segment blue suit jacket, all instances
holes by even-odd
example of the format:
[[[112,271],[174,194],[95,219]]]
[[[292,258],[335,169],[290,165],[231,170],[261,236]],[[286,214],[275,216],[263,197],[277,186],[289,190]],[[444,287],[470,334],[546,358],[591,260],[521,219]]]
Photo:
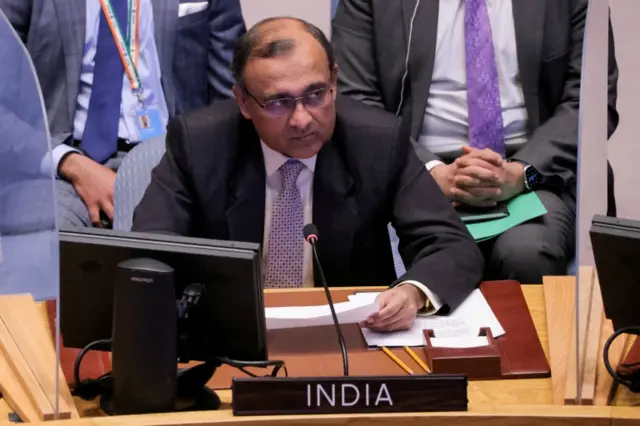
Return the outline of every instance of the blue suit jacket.
[[[209,9],[179,18],[179,4],[206,1],[202,0],[152,0],[156,41],[162,76],[162,83],[169,113],[171,117],[216,101],[231,97],[232,75],[230,70],[233,48],[237,39],[246,31],[239,0],[209,0]],[[71,137],[79,87],[86,22],[86,4],[84,0],[0,0],[0,7],[26,45],[36,69],[44,100],[54,147]]]

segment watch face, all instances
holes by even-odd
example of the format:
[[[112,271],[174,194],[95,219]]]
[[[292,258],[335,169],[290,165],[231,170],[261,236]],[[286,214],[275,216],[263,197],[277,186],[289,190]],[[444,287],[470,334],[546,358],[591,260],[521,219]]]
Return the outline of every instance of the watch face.
[[[542,181],[542,176],[536,169],[531,166],[527,166],[525,170],[525,176],[529,189],[535,189],[539,186]]]

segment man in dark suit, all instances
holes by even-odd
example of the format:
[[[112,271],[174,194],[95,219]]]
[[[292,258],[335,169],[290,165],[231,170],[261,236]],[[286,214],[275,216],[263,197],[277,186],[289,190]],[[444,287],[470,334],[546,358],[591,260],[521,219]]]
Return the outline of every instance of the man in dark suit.
[[[394,285],[380,297],[381,311],[367,323],[373,329],[390,330],[410,327],[418,310],[435,311],[446,305],[455,309],[480,281],[483,265],[481,254],[448,201],[412,151],[396,116],[336,94],[337,71],[329,42],[318,28],[294,18],[272,18],[255,25],[236,45],[233,63],[236,103],[229,101],[173,119],[168,126],[167,152],[152,174],[151,183],[134,213],[133,231],[162,232],[215,239],[264,243],[265,287],[295,287],[321,284],[313,273],[310,247],[303,241],[303,225],[314,222],[319,230],[319,256],[329,286]],[[406,274],[396,281],[387,228],[389,221],[399,230],[401,253],[406,264],[411,266]]]
[[[131,148],[158,133],[162,134],[170,117],[218,101],[230,98],[233,79],[229,69],[234,43],[246,31],[239,0],[46,0],[0,0],[0,7],[28,49],[37,73],[47,114],[52,143],[52,155],[43,162],[44,173],[53,172],[58,178],[56,182],[59,226],[102,226],[113,219],[113,195],[116,172],[122,159]],[[139,87],[132,87],[128,69],[124,67],[106,16],[107,5],[114,13],[114,19],[121,27],[123,40],[131,49],[133,63],[140,80]]]
[[[342,93],[405,117],[417,153],[448,198],[455,204],[491,206],[527,191],[535,191],[547,209],[547,215],[511,229],[495,239],[480,244],[488,261],[486,278],[513,278],[525,283],[539,283],[544,275],[564,274],[574,254],[578,125],[583,38],[587,11],[587,0],[343,0],[338,7],[333,22],[332,38],[340,71],[339,88]],[[616,98],[617,71],[610,30],[609,53],[609,74],[608,135],[617,127]],[[609,196],[610,214],[614,214],[612,185]]]

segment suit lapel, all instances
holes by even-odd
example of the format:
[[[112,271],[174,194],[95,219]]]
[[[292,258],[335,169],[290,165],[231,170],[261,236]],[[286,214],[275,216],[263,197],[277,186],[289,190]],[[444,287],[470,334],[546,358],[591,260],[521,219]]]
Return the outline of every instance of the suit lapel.
[[[325,274],[329,285],[345,285],[349,284],[336,282],[338,276],[346,277],[351,269],[350,263],[357,216],[357,204],[353,192],[354,180],[349,172],[345,161],[337,142],[329,142],[319,153],[314,175],[313,192],[313,220],[319,231],[318,254],[325,269]],[[315,280],[316,285],[322,285],[316,273]]]
[[[262,243],[264,234],[265,190],[266,183],[264,162],[257,135],[252,130],[251,134],[241,134],[239,138],[239,145],[236,164],[229,181],[229,194],[231,202],[226,212],[229,240]],[[248,122],[245,126],[252,126]]]
[[[179,0],[152,0],[152,4],[154,20],[154,33],[159,59],[161,71],[161,78],[165,93],[166,100],[168,104],[170,115],[175,115],[175,100],[173,96],[174,92],[172,85],[172,64],[174,53],[175,38],[177,33],[177,28],[179,8]]]
[[[82,66],[83,53],[86,36],[86,0],[52,0],[56,13],[61,34],[61,40],[67,73],[68,103],[68,113],[72,121],[74,116],[79,88],[79,84]]]
[[[512,0],[517,50],[517,55],[522,87],[529,120],[529,132],[539,123],[539,109],[537,93],[542,53],[546,0]]]
[[[437,31],[439,0],[421,0],[416,10],[417,0],[402,0],[402,10],[406,42],[409,47],[409,32],[412,16],[416,12],[410,43],[409,69],[408,80],[410,87],[405,89],[405,93],[411,93],[410,98],[412,102],[411,135],[415,138],[419,133],[423,119],[432,78],[437,38]]]

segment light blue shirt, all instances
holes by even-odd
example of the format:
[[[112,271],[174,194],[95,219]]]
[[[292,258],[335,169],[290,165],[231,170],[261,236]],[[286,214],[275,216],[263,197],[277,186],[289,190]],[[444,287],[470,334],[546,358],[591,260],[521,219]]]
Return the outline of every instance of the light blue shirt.
[[[161,84],[161,74],[154,34],[153,12],[150,0],[142,0],[140,14],[140,55],[138,61],[138,71],[144,90],[143,96],[145,101],[145,105],[158,108],[164,128],[168,120],[168,111]],[[99,0],[85,0],[87,4],[86,34],[80,79],[80,85],[74,121],[73,137],[77,140],[82,140],[91,94],[94,73],[96,51],[101,9]],[[132,93],[129,80],[125,73],[123,77],[122,100],[118,136],[132,143],[136,143],[140,141],[134,114],[138,103],[137,97]],[[58,170],[59,162],[66,153],[77,150],[67,145],[63,144],[53,149],[54,170]]]

